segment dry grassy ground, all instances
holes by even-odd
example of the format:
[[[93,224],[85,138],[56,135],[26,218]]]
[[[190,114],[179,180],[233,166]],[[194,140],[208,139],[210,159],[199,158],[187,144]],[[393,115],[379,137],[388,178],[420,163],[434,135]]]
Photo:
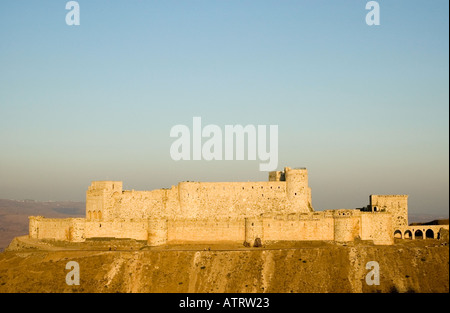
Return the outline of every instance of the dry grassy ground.
[[[268,243],[262,248],[245,248],[242,243],[230,244],[193,245],[175,244],[151,249],[143,242],[124,240],[94,240],[81,244],[57,242],[34,241],[24,237],[14,238],[28,233],[28,215],[39,215],[59,218],[70,217],[83,217],[85,204],[81,202],[47,202],[0,200],[0,251],[11,243],[9,250],[0,254],[0,292],[281,292],[285,293],[310,292],[449,292],[449,252],[448,243],[435,240],[414,241],[398,240],[394,246],[375,246],[367,242],[344,245],[322,242],[286,242]],[[81,286],[69,286],[64,282],[67,271],[64,266],[71,260],[80,263]],[[365,282],[365,276],[369,271],[364,267],[368,261],[377,261],[380,265],[380,286],[368,286]]]
[[[270,243],[262,248],[246,248],[239,244],[197,245],[173,245],[155,248],[146,247],[143,242],[117,240],[65,245],[61,243],[39,242],[20,237],[11,244],[11,249],[0,254],[0,292],[227,292],[263,292],[286,293],[319,292],[384,292],[449,292],[449,252],[448,243],[436,240],[411,241],[398,239],[394,246],[375,246],[366,242],[343,245],[321,242],[296,242]],[[77,261],[80,266],[80,286],[68,286],[65,281],[66,274],[70,271],[64,268],[68,261]],[[365,267],[368,261],[377,261],[380,266],[380,285],[368,286],[364,280],[369,271]]]

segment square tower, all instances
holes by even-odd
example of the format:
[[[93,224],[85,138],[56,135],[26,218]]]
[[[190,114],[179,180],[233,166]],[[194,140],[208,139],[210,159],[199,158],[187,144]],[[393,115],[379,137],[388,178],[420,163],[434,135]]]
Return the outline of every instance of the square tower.
[[[122,194],[122,181],[94,181],[88,189],[86,193],[86,216],[87,220],[102,220],[108,217],[108,207],[110,207],[109,203],[113,194],[117,192],[117,193]]]
[[[408,195],[370,195],[370,203],[369,208],[371,212],[388,212],[394,214],[393,223],[395,227],[404,226],[408,226]]]

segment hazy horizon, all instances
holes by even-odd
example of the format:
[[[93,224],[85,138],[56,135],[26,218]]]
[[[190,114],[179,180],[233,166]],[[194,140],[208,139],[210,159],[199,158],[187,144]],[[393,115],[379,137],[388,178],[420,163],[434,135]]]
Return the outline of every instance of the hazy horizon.
[[[124,189],[147,190],[169,187],[183,181],[267,181],[268,173],[258,171],[258,161],[172,161],[169,152],[173,139],[169,137],[170,128],[178,123],[191,127],[193,116],[201,116],[204,125],[279,125],[279,170],[286,166],[308,168],[313,206],[318,210],[361,207],[368,204],[370,194],[409,194],[409,213],[426,213],[449,216],[449,2],[444,0],[380,1],[381,26],[368,26],[365,22],[367,1],[249,1],[150,1],[128,2],[80,1],[81,26],[66,26],[65,0],[22,2],[4,0],[0,5],[0,198],[66,201],[85,201],[85,193],[92,180],[118,180],[124,182]]]

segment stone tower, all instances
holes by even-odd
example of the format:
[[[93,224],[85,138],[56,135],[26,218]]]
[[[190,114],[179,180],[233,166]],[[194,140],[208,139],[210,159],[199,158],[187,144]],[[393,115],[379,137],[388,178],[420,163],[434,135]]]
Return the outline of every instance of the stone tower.
[[[306,168],[293,169],[286,167],[284,171],[285,173],[286,185],[286,189],[287,197],[293,207],[294,211],[303,213],[312,212],[313,210],[311,203],[311,190],[308,185],[308,173]]]
[[[112,205],[111,203],[112,195],[116,192],[120,194],[122,193],[122,181],[94,181],[88,189],[86,193],[86,216],[87,220],[107,220],[112,218],[110,210]]]
[[[385,212],[392,213],[393,217],[393,223],[395,227],[408,226],[408,195],[370,195],[370,203],[369,207],[370,211],[375,212]]]
[[[300,213],[314,212],[311,201],[311,189],[308,185],[308,173],[306,168],[297,168],[293,169],[289,167],[285,167],[284,171],[274,171],[269,173],[269,181],[286,181],[286,195],[288,200],[291,205],[292,211]]]

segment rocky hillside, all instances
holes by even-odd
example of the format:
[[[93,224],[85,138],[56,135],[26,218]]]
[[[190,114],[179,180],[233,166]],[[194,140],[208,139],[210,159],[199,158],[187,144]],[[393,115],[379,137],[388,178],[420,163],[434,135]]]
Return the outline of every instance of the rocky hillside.
[[[47,243],[33,246],[18,237],[6,251],[0,254],[0,292],[187,292],[260,292],[289,293],[312,292],[384,292],[449,292],[449,252],[448,243],[436,240],[414,241],[399,240],[394,246],[375,246],[365,243],[342,245],[327,243],[275,243],[262,248],[248,248],[237,246],[171,246],[150,249],[138,243],[121,245],[104,243],[64,247]],[[64,280],[68,272],[65,268],[68,261],[77,261],[80,266],[80,286],[68,286]],[[368,261],[377,261],[380,266],[380,285],[368,286],[364,280],[369,271],[365,267]]]

